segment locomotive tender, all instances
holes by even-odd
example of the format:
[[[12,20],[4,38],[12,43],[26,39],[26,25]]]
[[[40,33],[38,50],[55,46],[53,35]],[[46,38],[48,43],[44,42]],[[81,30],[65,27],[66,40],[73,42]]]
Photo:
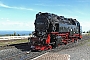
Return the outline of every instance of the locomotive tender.
[[[33,33],[34,37],[31,37],[27,39],[30,40],[30,46],[32,50],[46,50],[58,47],[58,45],[67,44],[71,42],[77,42],[79,38],[80,40],[82,37],[82,33],[81,35],[82,32],[80,24],[76,19],[68,18],[63,17],[65,16],[59,16],[55,14],[47,13],[42,13],[40,12],[36,14],[36,17],[34,25],[35,25],[35,31]]]

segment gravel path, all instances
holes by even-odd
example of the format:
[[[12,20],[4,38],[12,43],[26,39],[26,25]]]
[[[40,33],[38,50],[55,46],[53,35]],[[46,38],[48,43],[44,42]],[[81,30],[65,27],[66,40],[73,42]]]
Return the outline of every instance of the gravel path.
[[[61,51],[60,51],[57,53],[64,54],[68,54],[72,57],[69,59],[74,60],[90,60],[90,41],[88,41],[84,44],[80,44],[80,46],[75,47],[67,49],[65,49]]]

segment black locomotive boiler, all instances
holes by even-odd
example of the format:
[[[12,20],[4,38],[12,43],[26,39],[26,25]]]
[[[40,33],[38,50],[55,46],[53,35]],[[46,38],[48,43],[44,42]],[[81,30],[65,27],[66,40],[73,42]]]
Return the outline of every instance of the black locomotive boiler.
[[[71,42],[77,42],[79,38],[80,40],[82,37],[82,33],[81,35],[82,31],[80,24],[76,19],[70,18],[66,18],[63,16],[59,16],[55,14],[47,13],[42,13],[40,12],[36,14],[36,18],[34,23],[35,27],[35,31],[33,33],[34,37],[31,37],[27,39],[30,40],[30,45],[31,49],[36,50],[46,50],[54,48],[56,48],[58,45],[67,44]]]

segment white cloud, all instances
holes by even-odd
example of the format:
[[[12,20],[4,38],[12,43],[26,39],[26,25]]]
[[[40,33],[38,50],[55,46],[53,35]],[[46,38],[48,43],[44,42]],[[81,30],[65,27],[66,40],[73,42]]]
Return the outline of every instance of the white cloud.
[[[4,21],[3,20],[9,21],[9,18],[0,18],[0,20]]]
[[[78,16],[67,16],[67,18],[79,19],[78,18]]]
[[[1,19],[3,19],[2,17]]]
[[[82,27],[82,31],[86,31],[90,30],[90,22],[84,21],[82,21],[80,22]]]
[[[65,14],[60,14],[56,13],[60,16],[64,16],[65,18],[69,18],[78,19],[78,16],[74,16]]]
[[[25,30],[32,30],[33,32],[34,28],[34,22],[33,21],[31,22],[23,22],[17,21],[5,20],[6,21],[1,21],[0,24],[0,29],[13,30],[13,29],[16,30],[22,30],[20,29]]]
[[[34,11],[38,11],[39,10],[35,10],[31,8],[19,7],[14,7],[6,5],[2,3],[0,3],[0,7],[8,8],[11,9],[9,8],[14,9],[26,10]]]
[[[80,11],[75,11],[80,14],[84,15],[86,14]]]
[[[12,7],[5,5],[2,3],[0,3],[0,6],[3,7],[8,8],[12,8]]]
[[[41,6],[51,6],[49,7],[58,6],[69,6],[71,5],[60,4],[54,5],[42,4],[36,4],[34,5]]]
[[[90,0],[78,0],[78,2],[85,2],[83,3],[87,2],[90,2]]]

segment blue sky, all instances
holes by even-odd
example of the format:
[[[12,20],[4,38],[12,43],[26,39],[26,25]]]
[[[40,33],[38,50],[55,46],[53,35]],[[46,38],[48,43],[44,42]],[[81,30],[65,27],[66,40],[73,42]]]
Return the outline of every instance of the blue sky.
[[[30,31],[34,30],[34,23],[33,25],[35,18],[35,14],[39,12],[46,12],[53,13],[59,15],[64,16],[68,18],[75,18],[81,23],[83,31],[85,31],[90,30],[90,25],[89,27],[90,23],[90,12],[89,14],[90,10],[90,6],[89,8],[90,4],[90,0],[0,0],[0,30],[29,30],[27,31],[31,30]]]

